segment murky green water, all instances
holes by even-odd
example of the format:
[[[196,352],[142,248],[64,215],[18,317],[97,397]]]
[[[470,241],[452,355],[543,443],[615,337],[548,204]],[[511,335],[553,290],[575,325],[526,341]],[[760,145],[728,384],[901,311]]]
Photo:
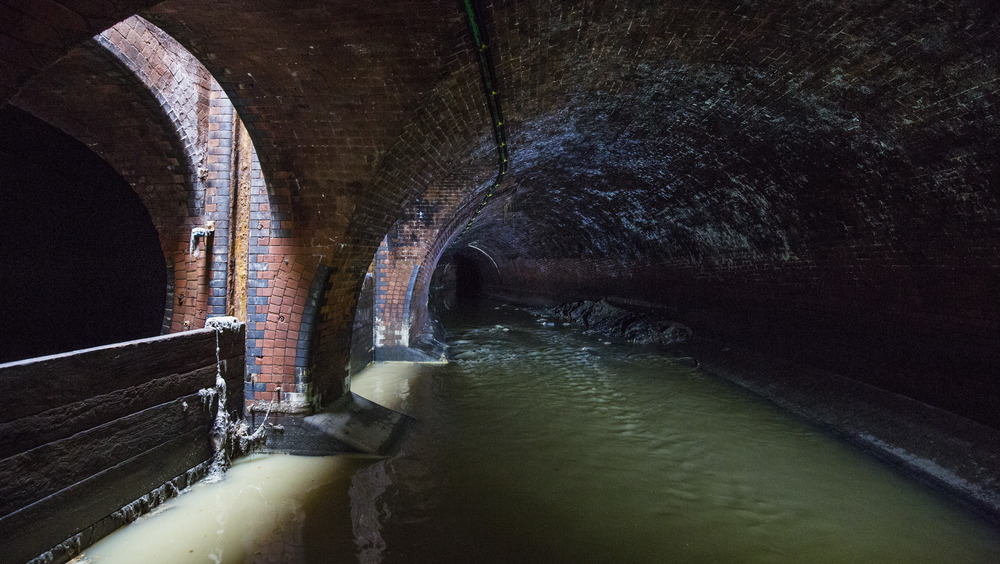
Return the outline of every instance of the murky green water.
[[[866,562],[1000,563],[1000,532],[961,508],[854,449],[825,436],[775,408],[714,377],[649,352],[583,335],[567,327],[543,325],[515,309],[488,310],[492,317],[448,328],[457,360],[445,367],[417,368],[406,365],[381,365],[354,380],[354,391],[419,417],[420,423],[397,458],[380,461],[262,456],[236,466],[227,478],[229,494],[210,484],[175,501],[190,504],[193,514],[219,512],[218,503],[243,498],[242,506],[227,505],[226,515],[265,515],[263,524],[218,525],[218,518],[181,530],[195,519],[172,507],[129,528],[149,536],[173,539],[153,547],[141,537],[120,541],[131,553],[96,546],[87,553],[92,562],[767,562],[795,563]],[[174,511],[176,523],[156,530],[156,522]],[[223,541],[229,549],[211,551]]]

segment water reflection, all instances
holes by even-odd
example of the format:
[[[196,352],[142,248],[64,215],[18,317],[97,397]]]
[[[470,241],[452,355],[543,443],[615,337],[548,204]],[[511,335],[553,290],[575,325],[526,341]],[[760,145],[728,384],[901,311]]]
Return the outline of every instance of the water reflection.
[[[391,482],[408,485],[387,500],[392,517],[383,522],[384,562],[496,561],[541,562],[1000,562],[1000,537],[995,529],[875,460],[823,434],[724,381],[645,349],[584,335],[566,327],[546,325],[512,308],[500,308],[483,317],[449,325],[455,361],[432,377],[414,414],[423,422],[413,436],[406,456],[420,460],[428,471],[417,477],[398,465]]]
[[[420,421],[396,458],[377,461],[342,458],[260,457],[237,464],[223,483],[202,487],[171,502],[170,508],[129,528],[129,540],[105,541],[87,552],[95,562],[568,562],[1000,562],[1000,536],[995,529],[867,456],[824,435],[725,382],[649,351],[580,334],[568,328],[544,325],[514,309],[487,310],[488,318],[450,325],[455,361],[444,367],[381,364],[353,379],[354,392],[417,417]]]

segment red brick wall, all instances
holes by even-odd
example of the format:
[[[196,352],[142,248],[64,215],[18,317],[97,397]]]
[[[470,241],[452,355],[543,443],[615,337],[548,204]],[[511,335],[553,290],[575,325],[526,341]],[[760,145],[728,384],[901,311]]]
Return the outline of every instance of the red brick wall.
[[[484,188],[469,188],[488,186],[494,181],[495,170],[492,138],[481,143],[481,149],[475,153],[478,167],[464,167],[430,186],[424,194],[413,201],[379,248],[376,272],[376,346],[410,345],[420,337],[427,319],[428,292],[432,275],[445,248],[464,230],[469,217],[478,205]]]
[[[989,364],[996,340],[999,207],[996,195],[999,52],[993,40],[1000,28],[995,10],[973,0],[931,4],[911,0],[878,4],[776,0],[756,2],[624,2],[499,0],[480,4],[503,102],[511,158],[508,179],[459,245],[474,243],[490,251],[503,275],[494,290],[560,298],[607,293],[681,311],[695,326],[730,335],[761,335],[758,345],[823,359],[879,356],[854,354],[864,349],[931,352],[951,371],[886,377],[886,385],[946,404],[962,395],[976,396],[995,376],[969,376],[959,359]],[[488,181],[492,135],[465,13],[452,1],[286,3],[281,0],[168,0],[141,12],[202,60],[232,102],[256,146],[263,183],[257,204],[254,273],[253,363],[266,395],[278,386],[312,384],[318,398],[336,396],[347,362],[355,306],[367,268],[386,234],[396,234],[399,272],[387,272],[386,292],[395,295],[420,265],[409,299],[413,325],[419,326],[423,290],[438,255],[476,208]],[[143,172],[192,152],[139,83],[86,53],[72,53],[42,73],[58,56],[101,27],[66,17],[52,1],[28,14],[2,4],[14,25],[0,33],[9,62],[0,69],[1,100],[35,76],[15,101],[98,149],[137,188],[161,229],[187,218],[184,178]],[[205,179],[205,215],[224,209],[224,131],[218,131],[218,186]],[[206,312],[214,307],[221,281],[210,264],[206,287],[192,282]],[[868,376],[852,365],[844,370],[879,383],[884,365],[867,362]],[[161,231],[165,251],[174,252],[187,236]],[[403,330],[406,298],[386,319]],[[83,125],[81,116],[105,117],[101,127]],[[101,92],[105,99],[84,103],[82,92]],[[177,209],[157,208],[161,192]]]
[[[217,2],[171,1],[143,14],[176,38],[204,62],[229,95],[253,138],[272,200],[271,248],[277,244],[289,252],[277,253],[294,274],[291,279],[275,278],[272,293],[279,290],[285,319],[298,324],[297,314],[285,310],[306,299],[318,265],[328,266],[330,291],[323,297],[310,346],[314,353],[311,377],[319,395],[337,396],[347,361],[354,307],[363,277],[379,243],[406,202],[424,189],[433,174],[450,164],[458,153],[443,159],[435,156],[447,146],[467,146],[467,137],[481,134],[478,109],[462,97],[466,81],[452,74],[467,72],[476,77],[473,58],[463,56],[468,48],[462,12],[451,2],[409,2],[386,4],[335,3],[290,10],[285,2]],[[262,377],[288,377],[289,364],[263,368]],[[279,217],[282,243],[276,243],[275,217]],[[475,93],[479,84],[473,80],[469,87]]]
[[[139,18],[131,18],[98,36],[100,46],[92,42],[74,52],[36,78],[13,101],[84,141],[119,170],[144,201],[159,232],[165,258],[173,274],[167,298],[168,306],[165,331],[179,331],[203,327],[207,316],[226,314],[232,148],[233,108],[225,93],[196,59],[163,32]],[[300,373],[308,361],[298,358],[298,327],[311,277],[304,274],[305,266],[291,267],[289,237],[269,237],[273,233],[287,236],[289,223],[272,203],[255,155],[252,173],[250,298],[248,338],[248,399],[272,399],[278,386],[287,392],[304,391],[304,381],[296,382],[296,367]],[[191,228],[203,226],[211,220],[217,225],[208,250],[204,239],[198,239],[199,257],[189,256]]]

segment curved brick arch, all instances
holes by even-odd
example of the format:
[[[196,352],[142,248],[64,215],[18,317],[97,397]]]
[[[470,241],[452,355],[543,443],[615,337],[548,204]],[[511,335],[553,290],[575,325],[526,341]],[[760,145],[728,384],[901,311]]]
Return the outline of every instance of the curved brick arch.
[[[769,349],[826,359],[876,357],[875,349],[932,351],[943,360],[923,359],[939,375],[908,379],[899,372],[886,380],[904,392],[934,397],[937,385],[958,373],[941,401],[990,396],[988,353],[998,348],[991,324],[1000,314],[991,288],[996,286],[998,81],[997,14],[975,2],[932,3],[916,0],[895,3],[679,0],[671,3],[520,0],[497,0],[480,10],[503,95],[511,159],[510,177],[464,239],[494,245],[502,278],[491,286],[498,295],[559,299],[608,294],[679,311],[694,324],[754,339]],[[281,0],[168,0],[142,13],[205,62],[246,122],[268,185],[267,210],[266,275],[254,279],[267,303],[255,305],[265,324],[260,351],[271,388],[293,382],[301,365],[303,334],[316,333],[309,354],[319,397],[334,395],[348,346],[352,307],[377,246],[414,201],[447,184],[490,136],[465,15],[453,1],[374,3],[301,1],[293,11]],[[837,344],[824,348],[790,338],[809,334]],[[20,70],[2,67],[4,84],[21,84]],[[411,294],[420,294],[428,263],[422,261]],[[446,243],[454,232],[445,228],[430,247]],[[985,364],[985,380],[967,376],[980,367]],[[869,340],[891,332],[895,342]],[[43,36],[40,44],[71,45]],[[468,183],[470,204],[479,186]]]
[[[553,302],[612,296],[629,303],[670,312],[705,333],[746,342],[995,423],[988,392],[972,374],[995,371],[980,352],[997,348],[983,321],[1000,317],[1000,303],[984,289],[996,284],[997,239],[1000,234],[995,123],[1000,109],[1000,52],[985,40],[1000,27],[996,16],[971,3],[929,6],[919,2],[865,7],[819,3],[770,2],[733,6],[710,2],[694,10],[683,3],[603,6],[587,2],[559,4],[509,1],[490,4],[491,33],[499,43],[498,74],[507,86],[515,213],[504,222],[504,207],[491,203],[470,232],[471,238],[494,243],[501,276],[490,292],[516,300]]]
[[[492,161],[494,149],[493,139],[481,142],[479,150],[473,151],[481,165],[477,167],[464,167],[437,181],[409,205],[380,247],[375,274],[376,286],[375,347],[409,346],[423,334],[428,317],[428,293],[432,276],[442,254],[465,230],[466,225],[477,209],[483,193],[493,185],[495,172]]]
[[[192,214],[200,215],[203,211],[204,200],[195,196],[205,190],[203,184],[208,175],[206,156],[209,133],[209,117],[214,81],[206,68],[178,43],[162,31],[139,16],[132,16],[105,30],[93,39],[123,62],[142,82],[156,98],[162,110],[170,120],[182,142],[186,154],[189,175]]]
[[[32,81],[11,102],[78,139],[111,164],[134,189],[149,211],[159,235],[165,258],[172,268],[178,249],[186,249],[192,216],[189,206],[189,186],[187,176],[187,157],[181,140],[156,100],[135,76],[114,57],[95,42],[91,41],[71,52]],[[164,330],[168,329],[176,301],[169,295]]]
[[[469,59],[452,55],[467,48],[461,11],[451,2],[405,2],[388,5],[335,2],[288,10],[286,2],[264,0],[247,10],[243,2],[173,0],[142,14],[200,58],[228,93],[254,141],[273,204],[269,244],[276,269],[268,288],[271,301],[261,314],[274,327],[266,329],[265,342],[274,344],[271,354],[261,350],[267,389],[296,387],[302,348],[311,343],[315,397],[336,397],[350,344],[349,320],[365,272],[381,236],[371,238],[371,226],[384,225],[382,235],[395,219],[386,203],[401,201],[398,181],[376,186],[377,172],[391,159],[392,147],[410,133],[407,128],[424,99],[442,77],[468,65]],[[319,269],[328,269],[330,279],[317,285],[332,288],[333,300],[320,297],[315,308],[310,292]],[[401,170],[426,167],[427,158],[410,159],[404,150]],[[320,309],[321,320],[312,323],[305,308]],[[428,134],[437,129],[435,123],[416,125]],[[383,33],[370,33],[369,24],[383,28]],[[458,117],[469,112],[463,101]],[[266,28],[266,35],[252,32]]]
[[[227,314],[229,190],[232,179],[234,128],[240,127],[230,102],[203,65],[168,35],[135,15],[95,36],[34,79],[12,102],[35,113],[91,146],[128,180],[152,214],[171,273],[163,332],[178,331],[204,326],[206,316]],[[252,142],[243,149],[248,153],[243,190],[249,191],[251,254],[251,285],[264,279],[262,273],[268,269],[270,256],[267,242],[271,204]],[[213,220],[216,226],[210,255],[202,248],[198,257],[190,255],[191,230]],[[267,288],[250,288],[250,316],[266,315]],[[251,321],[251,352],[261,349],[252,337],[262,336],[265,328]],[[248,372],[260,373],[261,353],[248,357]],[[261,299],[265,311],[257,312]]]
[[[294,350],[295,336],[274,343],[275,326],[280,323],[297,329],[297,320],[267,321],[268,313],[282,306],[281,285],[275,279],[287,257],[271,252],[272,244],[281,253],[283,230],[280,224],[281,209],[263,179],[258,153],[233,105],[206,67],[171,36],[140,16],[133,16],[106,30],[95,39],[127,65],[154,95],[183,141],[189,165],[189,196],[191,217],[196,219],[181,227],[187,231],[210,221],[215,225],[210,263],[192,263],[188,256],[190,245],[173,250],[177,284],[175,308],[183,307],[179,295],[195,296],[190,305],[171,325],[171,331],[203,326],[207,315],[231,315],[237,313],[248,325],[247,400],[271,398],[284,379],[279,377],[285,367],[284,350]],[[237,280],[229,280],[237,261],[246,262]],[[289,294],[286,307],[294,309],[296,296]],[[232,302],[243,300],[247,302],[245,312]],[[241,192],[245,193],[242,204],[232,201]],[[243,216],[233,210],[238,204],[243,206]],[[230,223],[236,221],[245,222],[241,229]],[[234,289],[234,283],[248,286]]]
[[[14,102],[51,115],[50,121],[59,121],[80,138],[84,138],[127,177],[149,207],[160,234],[165,256],[173,274],[168,293],[164,332],[201,327],[209,314],[226,314],[229,200],[233,108],[205,68],[175,41],[145,20],[133,16],[98,35],[81,49],[96,54],[101,46],[133,74],[132,80],[120,79],[120,69],[106,70],[100,67],[109,57],[96,55],[100,60],[83,61],[78,49],[66,58],[74,63],[60,62],[27,87]],[[216,223],[211,253],[202,253],[198,261],[190,255],[191,231],[210,220]],[[49,85],[46,77],[78,82],[70,101],[79,100],[79,108],[71,103],[60,107],[52,100],[45,101]],[[100,96],[95,89],[102,88],[95,73],[104,73],[119,79],[119,98],[86,107],[89,100]],[[119,104],[129,104],[127,90],[146,108],[146,115],[116,123],[98,117],[103,112],[120,116]],[[152,147],[165,142],[172,147],[173,155],[135,154],[135,147]],[[165,123],[157,131],[143,130],[144,123]],[[186,200],[186,214],[174,207],[182,197]],[[123,129],[144,138],[140,141],[122,133]],[[266,193],[258,183],[251,183],[261,192]],[[254,155],[253,166],[260,167]]]
[[[228,175],[221,179],[217,171],[209,172],[207,161],[210,113],[232,113],[226,98],[219,95],[219,88],[206,69],[178,43],[150,23],[137,16],[132,16],[96,35],[93,39],[123,63],[139,80],[156,100],[162,113],[171,124],[183,148],[188,218],[167,227],[174,235],[174,245],[164,250],[173,275],[164,330],[170,332],[202,327],[210,314],[222,314],[224,308],[217,307],[218,298],[213,295],[217,286],[225,287],[227,270],[218,264],[228,258],[228,231],[226,222],[217,223],[219,215],[228,219]],[[191,254],[191,233],[193,228],[203,226],[207,221],[217,222],[212,247],[198,261]],[[206,213],[206,200],[213,201],[208,206],[212,213]],[[213,263],[206,264],[210,250]]]
[[[156,4],[159,0],[130,0],[114,2],[81,2],[66,0],[49,0],[34,2],[4,0],[0,5],[0,21],[11,22],[0,33],[2,40],[4,56],[0,74],[0,101],[6,101],[17,93],[27,82],[77,45],[105,29],[140,10]]]

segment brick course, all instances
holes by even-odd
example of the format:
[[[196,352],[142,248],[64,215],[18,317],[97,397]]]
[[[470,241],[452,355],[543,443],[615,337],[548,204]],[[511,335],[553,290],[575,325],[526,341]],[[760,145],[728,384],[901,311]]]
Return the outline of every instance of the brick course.
[[[630,2],[498,0],[478,3],[503,101],[511,171],[469,231],[461,234],[495,175],[494,139],[467,22],[455,2],[301,3],[294,10],[280,0],[168,0],[158,4],[124,3],[78,21],[50,1],[28,13],[11,2],[0,4],[21,26],[0,33],[9,54],[0,72],[0,99],[12,101],[92,146],[135,186],[154,219],[168,258],[186,249],[188,228],[214,214],[220,223],[215,262],[201,275],[174,261],[175,293],[196,294],[205,313],[224,307],[231,136],[219,101],[225,92],[257,149],[247,290],[252,391],[264,400],[278,387],[310,390],[320,400],[337,396],[348,361],[358,296],[381,241],[387,241],[385,269],[375,271],[376,326],[392,343],[422,328],[430,276],[448,246],[480,263],[482,277],[497,296],[550,301],[605,295],[674,312],[699,330],[824,365],[986,421],[997,343],[1000,206],[997,197],[1000,54],[993,39],[1000,27],[996,11],[972,1],[871,3],[815,2]],[[196,57],[219,83],[209,90],[203,201],[183,172],[166,176],[162,163],[183,168],[201,158],[190,142],[202,143],[202,89],[194,113],[164,111],[192,89],[168,85],[173,68],[153,65],[136,80],[89,44],[69,49],[103,28],[92,23],[138,10]],[[131,61],[156,60],[169,41],[134,22],[125,34],[104,34]],[[85,103],[83,93],[101,92],[104,99]],[[85,124],[84,115],[107,123],[100,128]]]

